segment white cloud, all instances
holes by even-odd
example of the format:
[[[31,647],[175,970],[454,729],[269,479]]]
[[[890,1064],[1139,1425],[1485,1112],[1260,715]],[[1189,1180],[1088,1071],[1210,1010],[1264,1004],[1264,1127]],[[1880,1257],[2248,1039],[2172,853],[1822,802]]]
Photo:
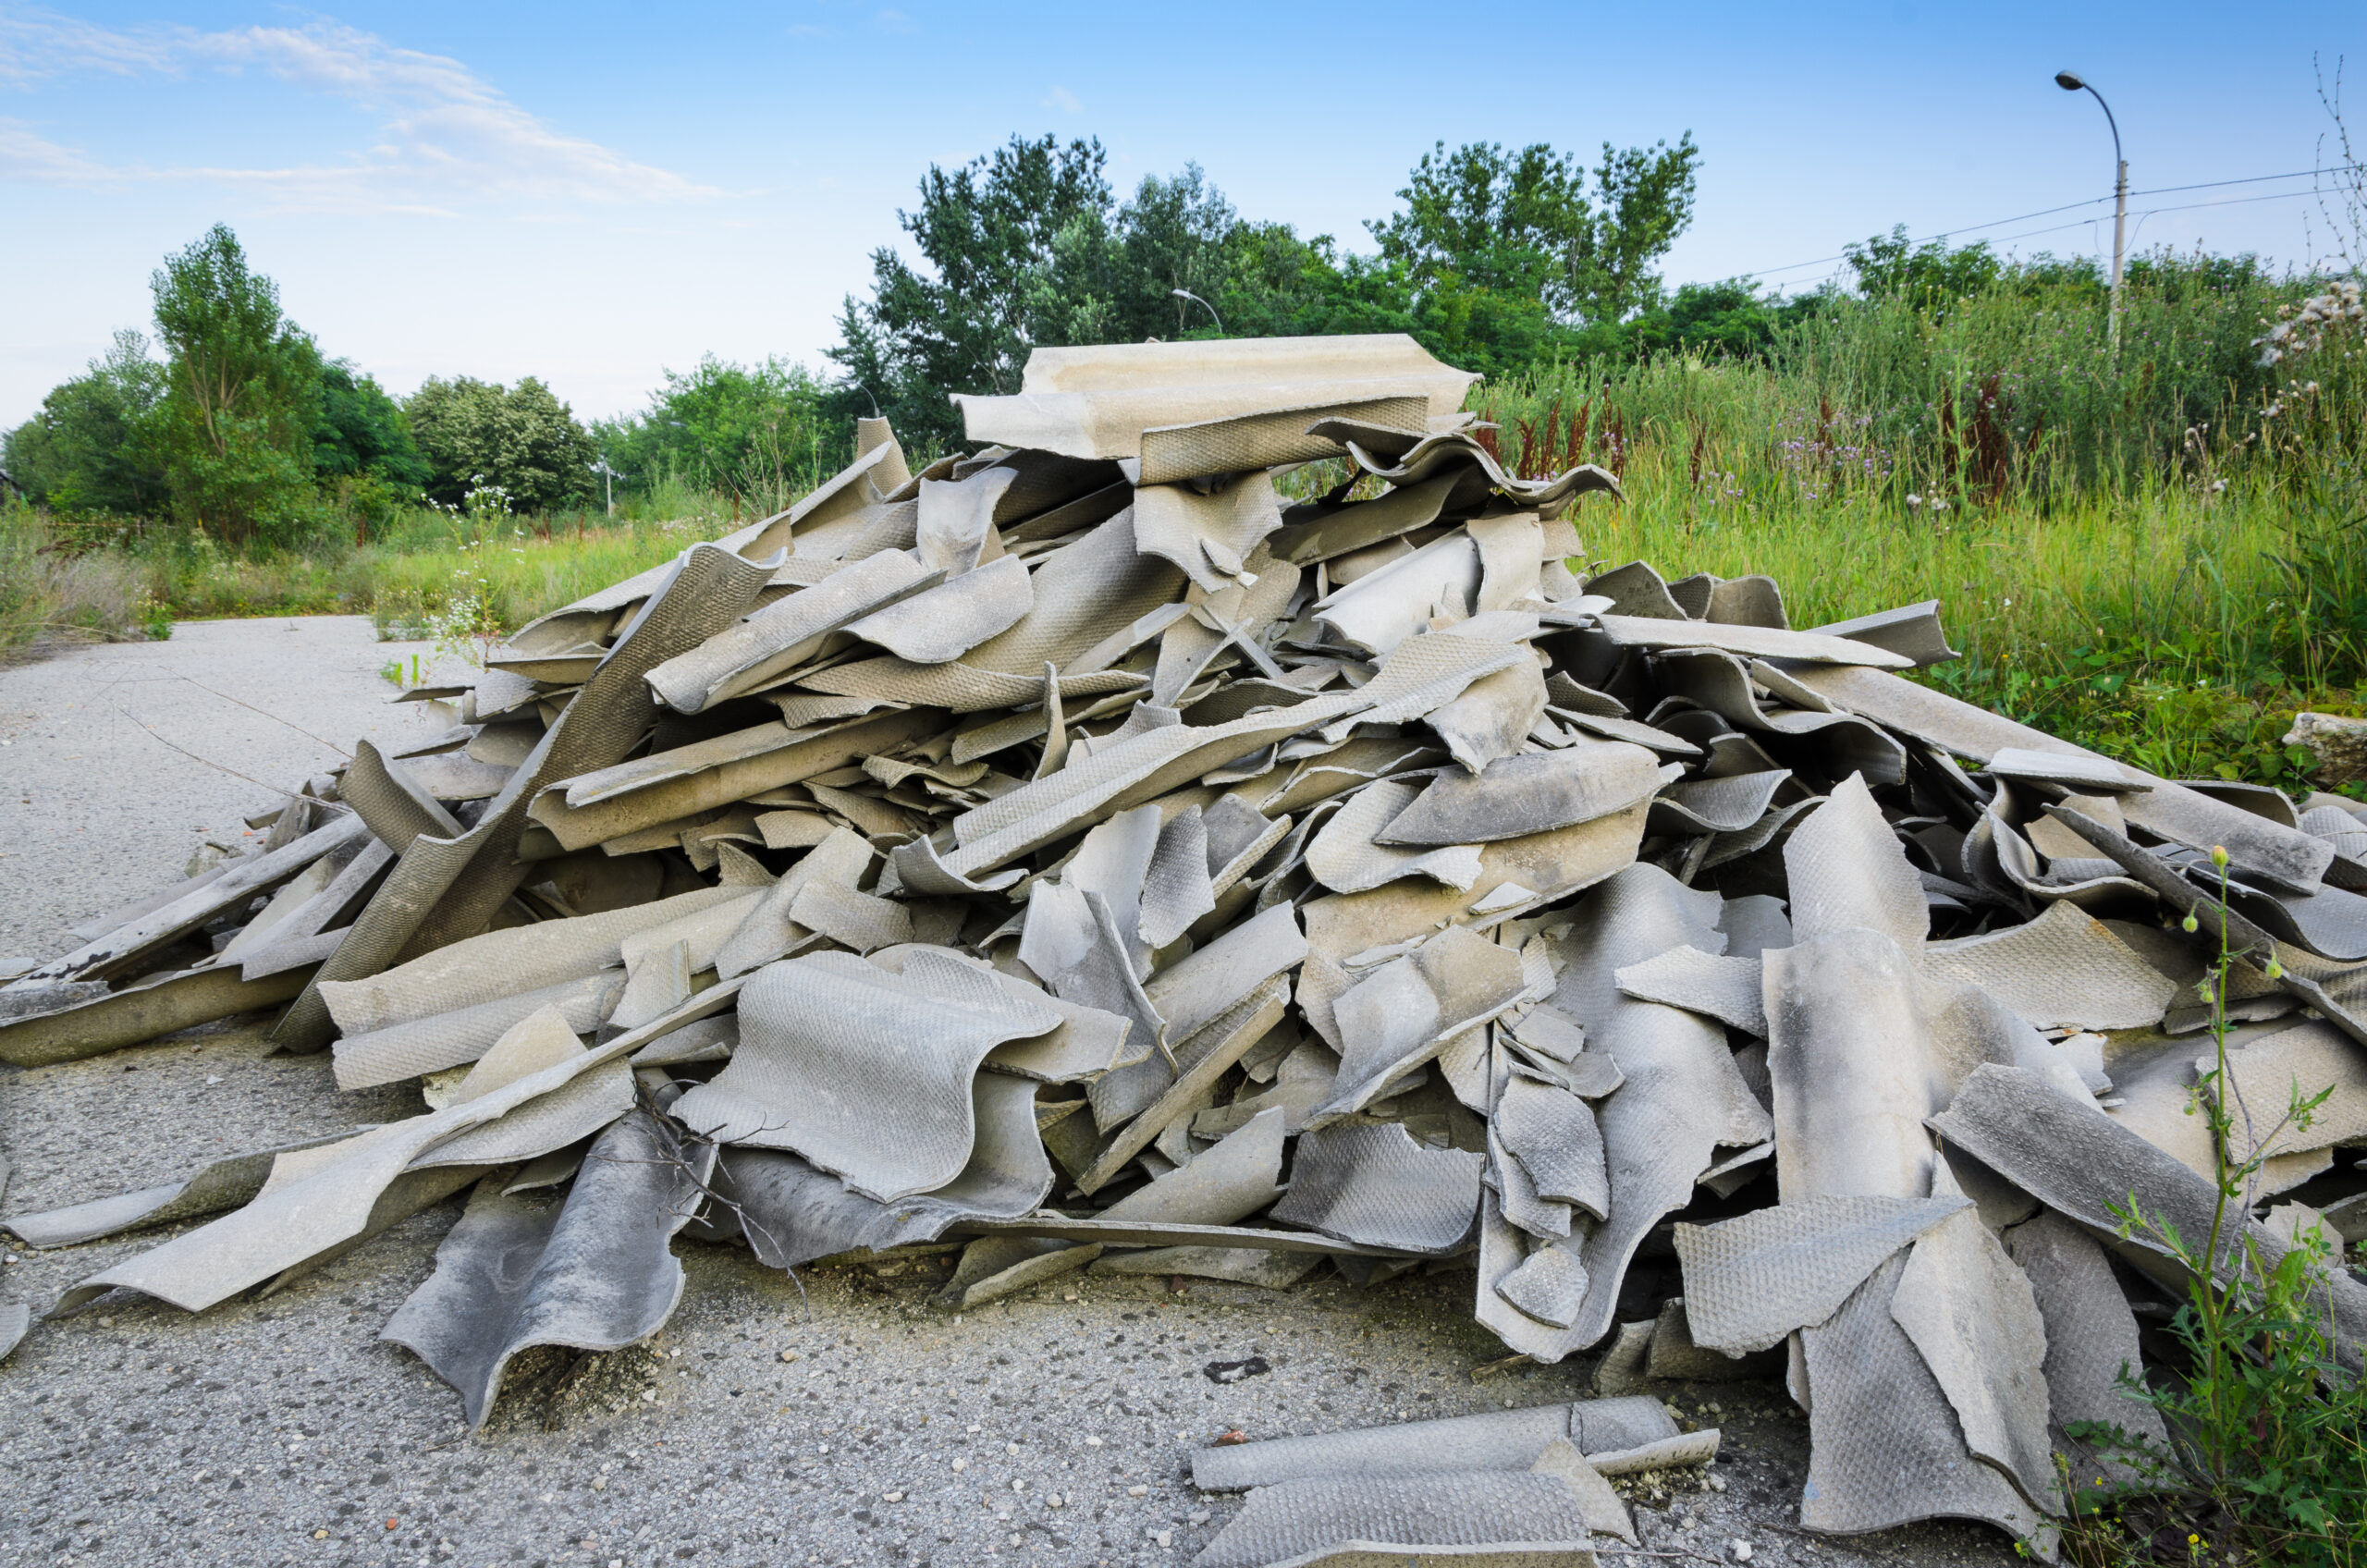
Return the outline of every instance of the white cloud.
[[[1041,102],[1042,106],[1053,108],[1073,115],[1083,113],[1083,105],[1073,92],[1063,86],[1056,85],[1050,87],[1046,96]]]
[[[367,144],[326,163],[257,168],[108,165],[34,134],[17,121],[0,122],[0,171],[45,183],[98,185],[129,180],[225,183],[271,190],[288,205],[368,211],[448,212],[466,201],[649,202],[711,197],[721,192],[583,138],[566,135],[521,107],[457,60],[390,45],[374,35],[333,23],[205,32],[179,27],[116,31],[45,12],[0,14],[0,85],[26,88],[67,75],[183,75],[196,69],[235,74],[255,68],[299,88],[338,98],[378,118]]]

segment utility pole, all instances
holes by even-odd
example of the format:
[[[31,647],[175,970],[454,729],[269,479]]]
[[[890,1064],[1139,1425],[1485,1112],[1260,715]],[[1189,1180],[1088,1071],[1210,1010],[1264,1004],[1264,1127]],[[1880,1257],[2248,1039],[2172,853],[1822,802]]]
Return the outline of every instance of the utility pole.
[[[2076,73],[2066,69],[2055,74],[2054,80],[2066,92],[2088,91],[2104,110],[2114,141],[2116,154],[2116,206],[2113,257],[2110,282],[2108,332],[2111,349],[2116,358],[2119,338],[2125,259],[2127,204],[2128,187],[2128,165],[2123,154],[2116,119],[2103,95]]]

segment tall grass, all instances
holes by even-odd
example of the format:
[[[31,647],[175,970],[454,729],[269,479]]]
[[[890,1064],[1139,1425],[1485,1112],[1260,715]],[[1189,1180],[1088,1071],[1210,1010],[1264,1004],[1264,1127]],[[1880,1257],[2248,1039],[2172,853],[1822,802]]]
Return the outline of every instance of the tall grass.
[[[0,660],[43,641],[109,641],[141,636],[139,573],[133,564],[119,556],[60,549],[55,534],[27,508],[0,508]]]
[[[2165,773],[2299,782],[2304,756],[2277,743],[2297,706],[2351,713],[2367,679],[2367,491],[2359,475],[2367,439],[2367,336],[2351,321],[2306,355],[2267,364],[2255,340],[2311,288],[2218,260],[2158,258],[2132,287],[2116,354],[2100,298],[2076,281],[2031,288],[2010,277],[1990,293],[1920,309],[1898,300],[1842,300],[1786,335],[1764,361],[1748,365],[1669,355],[1640,362],[1558,365],[1473,394],[1506,464],[1533,474],[1590,459],[1620,473],[1625,502],[1587,501],[1577,521],[1588,554],[1604,566],[1643,557],[1672,577],[1699,570],[1774,577],[1798,626],[1935,597],[1964,658],[1926,677],[1971,699]]]

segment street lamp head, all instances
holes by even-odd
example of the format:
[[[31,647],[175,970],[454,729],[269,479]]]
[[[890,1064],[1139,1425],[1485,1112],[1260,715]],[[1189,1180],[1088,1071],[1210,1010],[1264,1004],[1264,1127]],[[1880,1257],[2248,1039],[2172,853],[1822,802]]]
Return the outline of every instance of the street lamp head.
[[[2067,70],[2056,72],[2054,80],[2059,87],[2067,92],[2075,92],[2082,90],[2086,85],[2083,79],[2075,72]]]

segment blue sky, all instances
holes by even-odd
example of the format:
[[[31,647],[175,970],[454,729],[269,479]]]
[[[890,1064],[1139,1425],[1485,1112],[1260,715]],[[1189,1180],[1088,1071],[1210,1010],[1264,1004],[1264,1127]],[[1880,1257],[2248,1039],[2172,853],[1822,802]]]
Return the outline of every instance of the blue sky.
[[[1821,7],[1326,5],[1061,6],[607,4],[104,5],[51,10],[0,5],[0,427],[23,418],[122,326],[146,325],[146,278],[160,258],[219,219],[233,224],[299,322],[399,394],[432,374],[545,377],[587,418],[637,408],[665,366],[774,353],[815,362],[927,164],[962,162],[1017,133],[1100,136],[1120,186],[1196,159],[1243,212],[1362,244],[1419,153],[1440,139],[1594,148],[1694,135],[1705,153],[1697,221],[1667,260],[1672,281],[1758,275],[1811,286],[1844,243],[1904,221],[1919,237],[2108,194],[2112,143],[2096,103],[2049,80],[2070,65],[2112,99],[2139,190],[2310,169],[2328,123],[2314,95],[2312,57],[2351,56],[2356,141],[2367,153],[2367,6],[1942,5],[1918,0]],[[2140,197],[2138,240],[2310,259],[2317,214],[2305,179]],[[1980,231],[2019,251],[2109,248],[2109,203]]]

